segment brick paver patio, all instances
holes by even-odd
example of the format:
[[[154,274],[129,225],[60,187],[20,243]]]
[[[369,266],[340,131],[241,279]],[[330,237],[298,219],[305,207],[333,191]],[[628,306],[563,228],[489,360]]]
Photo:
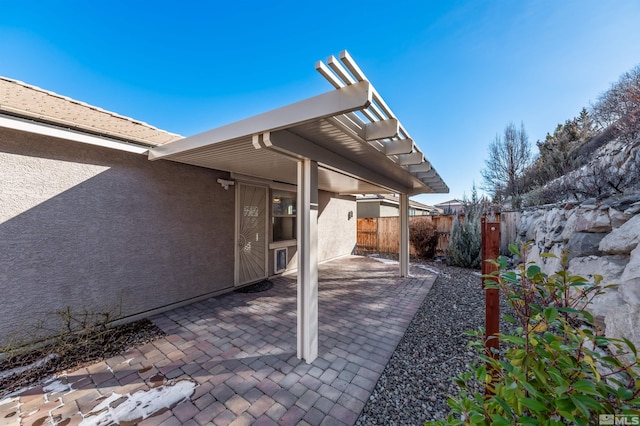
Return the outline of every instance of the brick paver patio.
[[[320,265],[319,300],[319,357],[311,365],[296,359],[296,276],[275,278],[273,289],[258,293],[229,293],[154,316],[152,320],[167,333],[165,337],[112,358],[59,376],[13,397],[0,400],[0,425],[56,425],[100,424],[142,425],[353,425],[394,350],[435,279],[435,274],[418,268],[410,278],[398,278],[398,265],[388,265],[365,258],[352,256]],[[183,396],[178,389],[186,389]]]

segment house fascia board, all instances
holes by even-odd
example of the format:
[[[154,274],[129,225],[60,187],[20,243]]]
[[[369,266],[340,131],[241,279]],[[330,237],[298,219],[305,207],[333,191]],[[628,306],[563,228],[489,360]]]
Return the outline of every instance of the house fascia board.
[[[149,148],[147,147],[113,139],[81,132],[75,130],[62,128],[47,124],[11,116],[0,114],[0,127],[16,130],[52,137],[104,147],[139,154],[143,154],[147,153]]]
[[[366,108],[371,104],[372,96],[372,86],[367,80],[352,85],[338,89],[251,117],[192,136],[163,145],[149,150],[149,159],[154,160],[164,158],[170,159],[171,155],[182,153],[220,142],[232,140],[265,132],[279,130],[322,118],[330,117]]]

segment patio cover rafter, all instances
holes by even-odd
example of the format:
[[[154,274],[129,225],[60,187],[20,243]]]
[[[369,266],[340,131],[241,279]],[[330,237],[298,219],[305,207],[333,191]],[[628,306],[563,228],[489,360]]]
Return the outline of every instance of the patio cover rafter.
[[[301,158],[312,152],[323,152],[324,158],[329,158],[328,152],[334,153],[332,161],[319,161],[321,168],[320,189],[341,193],[367,193],[394,192],[412,195],[423,193],[447,193],[448,188],[417,146],[406,130],[346,51],[340,53],[340,60],[331,55],[327,65],[319,61],[315,68],[336,88],[331,91],[233,123],[151,149],[148,157],[152,160],[165,159],[295,184],[295,161],[288,164],[286,158]],[[303,139],[304,143],[287,145],[286,151],[276,145],[264,151],[255,141],[257,135],[276,133],[285,129]],[[331,179],[333,172],[348,175],[360,184],[349,184],[343,179]],[[346,158],[350,166],[348,170],[341,170]],[[278,161],[278,153],[287,154]]]
[[[245,119],[204,132],[197,135],[160,146],[150,151],[149,159],[154,160],[169,157],[173,154],[183,153],[217,143],[241,138],[264,132],[287,128],[322,118],[338,115],[367,107],[371,103],[372,93],[370,82],[361,82],[344,89],[329,92]]]

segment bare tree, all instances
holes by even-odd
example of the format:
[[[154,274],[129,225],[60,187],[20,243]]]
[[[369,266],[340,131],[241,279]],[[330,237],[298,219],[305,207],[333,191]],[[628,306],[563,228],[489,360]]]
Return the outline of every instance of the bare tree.
[[[481,172],[484,180],[483,189],[491,194],[495,201],[499,201],[504,197],[510,197],[514,205],[518,205],[520,196],[525,188],[521,187],[522,176],[532,162],[532,155],[528,137],[523,123],[518,130],[512,122],[505,127],[503,138],[498,134],[489,147],[489,157],[485,162],[485,167]]]
[[[640,65],[638,65],[630,71],[623,74],[616,83],[613,84],[609,90],[603,93],[592,107],[594,116],[597,122],[602,129],[612,127],[616,132],[615,136],[618,136],[624,140],[630,142],[640,135]]]

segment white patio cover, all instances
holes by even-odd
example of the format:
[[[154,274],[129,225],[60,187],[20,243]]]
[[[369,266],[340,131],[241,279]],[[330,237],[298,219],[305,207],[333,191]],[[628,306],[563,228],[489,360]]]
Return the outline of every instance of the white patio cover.
[[[347,52],[342,51],[339,60],[331,55],[326,63],[318,62],[315,67],[335,88],[331,91],[233,123],[150,149],[149,160],[163,159],[298,185],[298,356],[310,363],[317,355],[317,261],[316,254],[317,236],[317,189],[343,194],[400,193],[401,230],[400,271],[402,276],[408,275],[409,252],[408,231],[408,196],[422,193],[447,193],[449,189],[404,128]]]

